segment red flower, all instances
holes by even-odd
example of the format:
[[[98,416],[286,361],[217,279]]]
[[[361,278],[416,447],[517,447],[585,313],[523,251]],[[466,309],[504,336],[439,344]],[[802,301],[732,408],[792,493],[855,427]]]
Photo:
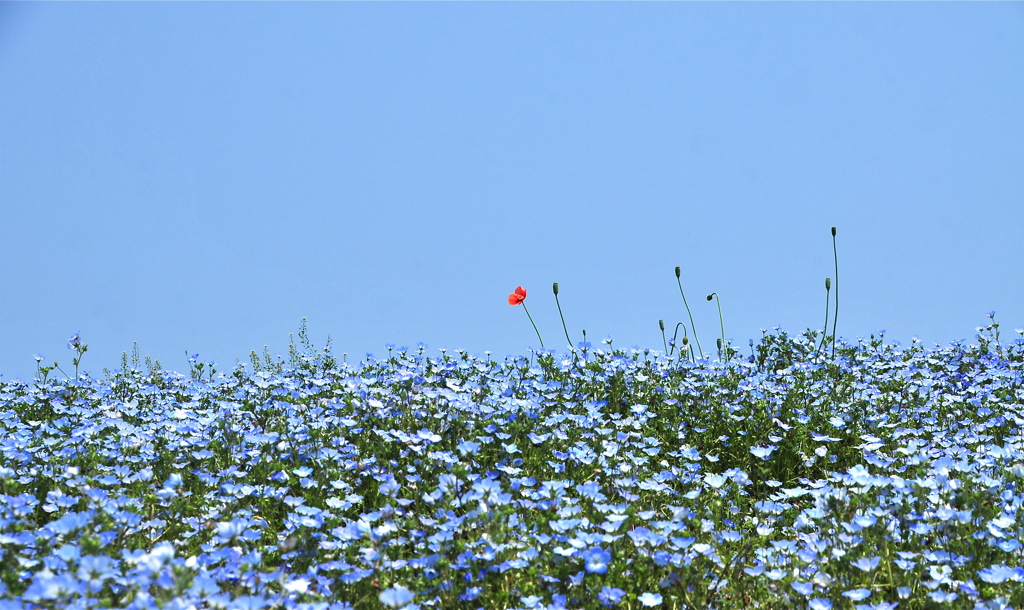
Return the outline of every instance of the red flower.
[[[522,304],[526,297],[526,290],[522,286],[518,286],[514,292],[508,296],[508,303],[511,305],[517,305]]]

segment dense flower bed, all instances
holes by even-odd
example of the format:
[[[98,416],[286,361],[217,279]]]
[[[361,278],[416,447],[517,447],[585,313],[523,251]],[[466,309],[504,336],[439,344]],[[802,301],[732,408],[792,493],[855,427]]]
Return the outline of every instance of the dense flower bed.
[[[335,361],[328,349],[293,355],[292,359],[218,376],[200,366],[187,375],[129,366],[104,378],[0,384],[0,608],[168,607],[173,608],[752,608],[1024,608],[1024,546],[1021,542],[1024,469],[1024,344],[998,345],[991,337],[934,350],[885,344],[880,337],[837,347],[835,356],[816,353],[813,332],[794,338],[778,332],[766,335],[747,357],[732,352],[728,362],[685,362],[651,351],[580,348],[566,356],[547,351],[495,361],[457,351],[430,358],[422,347],[352,364]]]

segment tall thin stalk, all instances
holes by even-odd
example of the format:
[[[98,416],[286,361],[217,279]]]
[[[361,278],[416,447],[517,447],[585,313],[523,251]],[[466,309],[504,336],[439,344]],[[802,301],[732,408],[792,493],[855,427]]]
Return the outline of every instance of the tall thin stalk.
[[[835,354],[836,329],[838,310],[838,268],[836,244],[836,227],[832,226],[831,231],[833,244],[835,268],[835,281],[836,287],[835,304],[835,311],[833,315],[832,351],[832,358],[834,358]]]
[[[559,290],[558,284],[557,282],[553,284],[553,291],[558,309],[569,348],[569,349],[575,353],[575,350],[572,344],[572,341],[569,337],[564,319],[558,298]]]
[[[720,297],[717,293],[712,293],[707,296],[707,300],[711,301],[716,298],[720,317],[721,331],[721,344],[720,348],[723,349],[726,356],[723,360],[728,360],[728,351],[724,328],[724,319],[721,308]]]
[[[684,323],[678,322],[674,332],[673,339],[673,352],[677,343],[677,339],[679,327],[682,326],[684,333],[683,341],[684,345],[688,344],[687,330]]]
[[[686,300],[685,295],[681,286],[681,282],[680,278],[681,272],[681,268],[677,266],[675,269],[675,275],[677,279],[677,283],[691,322],[691,327],[694,331],[694,337],[700,353],[700,357],[703,358],[703,353],[696,331],[695,326],[690,309]]]
[[[542,349],[544,348],[544,344],[538,329],[527,309],[525,303],[522,303],[524,310],[527,314],[530,321],[533,326],[538,337],[539,342]]]
[[[820,352],[828,335],[827,328],[828,328],[829,306],[830,302],[829,298],[831,285],[831,278],[825,278],[826,296],[826,303],[825,320],[823,330],[822,338],[816,353]]]

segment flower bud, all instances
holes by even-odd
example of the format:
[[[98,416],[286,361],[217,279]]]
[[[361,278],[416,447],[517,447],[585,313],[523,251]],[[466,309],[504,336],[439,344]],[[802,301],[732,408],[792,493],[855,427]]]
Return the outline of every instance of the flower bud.
[[[688,346],[689,342],[688,337],[684,335],[684,338],[682,339],[682,343],[684,346]]]
[[[836,227],[832,226],[834,227],[831,227],[831,233],[834,238],[836,235]]]
[[[665,327],[664,320],[659,320],[659,326],[661,331],[665,331]]]
[[[825,284],[826,290],[830,290],[831,286],[831,278],[826,278],[825,280]]]
[[[681,270],[679,266],[676,266],[675,269],[675,274],[677,278],[681,278],[680,277]]]
[[[713,295],[714,293],[707,295],[707,300],[710,301],[714,300],[713,299]]]
[[[553,291],[554,295],[558,296],[559,290],[558,284],[556,281],[553,285]]]
[[[721,338],[717,338],[716,341],[718,350],[721,350],[722,348],[722,342]]]

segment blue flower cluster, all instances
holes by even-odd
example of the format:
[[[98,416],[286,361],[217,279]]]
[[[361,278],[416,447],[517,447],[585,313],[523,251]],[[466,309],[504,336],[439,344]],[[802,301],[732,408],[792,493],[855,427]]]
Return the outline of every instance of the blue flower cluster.
[[[816,353],[813,336],[767,335],[746,360],[683,362],[652,351],[596,349],[562,356],[549,351],[497,361],[457,351],[430,358],[421,349],[347,365],[316,354],[248,373],[243,368],[209,379],[161,371],[121,370],[98,379],[0,384],[0,608],[407,608],[721,608],[776,607],[886,609],[937,604],[989,610],[1024,606],[1024,433],[1024,343],[902,347],[873,338],[838,347],[835,357]]]

